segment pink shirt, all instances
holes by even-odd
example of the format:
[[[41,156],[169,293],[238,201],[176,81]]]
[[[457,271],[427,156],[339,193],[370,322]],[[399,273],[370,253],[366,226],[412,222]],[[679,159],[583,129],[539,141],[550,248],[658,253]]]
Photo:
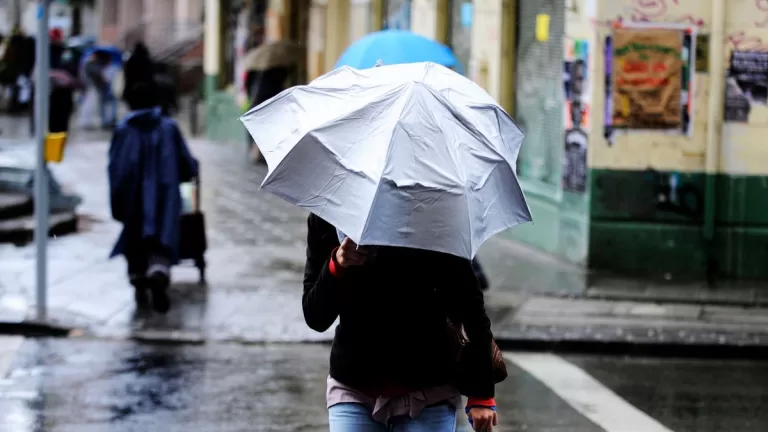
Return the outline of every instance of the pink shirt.
[[[326,396],[328,408],[341,403],[356,403],[364,405],[372,412],[372,416],[375,421],[386,425],[391,418],[402,416],[417,417],[423,409],[429,406],[444,402],[456,408],[461,402],[461,396],[457,389],[449,385],[434,387],[409,393],[403,396],[374,398],[345,385],[328,376]]]

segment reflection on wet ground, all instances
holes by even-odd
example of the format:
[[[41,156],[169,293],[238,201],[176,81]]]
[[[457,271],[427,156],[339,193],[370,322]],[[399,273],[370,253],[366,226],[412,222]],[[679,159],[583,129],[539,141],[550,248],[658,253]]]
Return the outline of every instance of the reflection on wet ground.
[[[328,429],[324,400],[328,349],[327,345],[151,344],[129,341],[28,339],[17,353],[8,377],[0,382],[0,432],[192,431],[324,431]],[[691,432],[762,432],[768,429],[768,416],[765,412],[768,363],[614,358],[577,356],[566,358],[637,408],[660,423],[658,431]],[[589,420],[584,407],[574,407],[516,363],[509,362],[509,378],[496,389],[502,423],[497,431],[610,432]],[[603,409],[616,401],[595,400],[593,409]],[[459,432],[468,430],[464,415],[458,415]],[[624,428],[620,432],[636,431]]]
[[[633,358],[618,359],[607,357],[596,357],[574,356],[567,359],[585,370],[630,403],[656,419],[675,432],[727,432],[768,431],[768,413],[765,409],[768,404],[768,362],[740,361],[721,362],[708,360]]]
[[[174,345],[151,345],[129,342],[49,341],[28,341],[19,353],[9,377],[0,384],[0,431],[191,431],[306,430],[323,430],[327,423],[323,404],[327,349],[317,345],[300,345],[291,347]]]

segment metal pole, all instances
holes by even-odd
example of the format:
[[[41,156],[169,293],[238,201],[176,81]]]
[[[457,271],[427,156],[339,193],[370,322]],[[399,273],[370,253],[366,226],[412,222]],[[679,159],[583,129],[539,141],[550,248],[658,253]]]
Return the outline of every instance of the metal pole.
[[[36,57],[35,110],[36,167],[34,180],[35,190],[34,202],[35,222],[36,266],[36,319],[42,321],[47,318],[47,243],[49,227],[49,178],[45,158],[45,143],[48,127],[49,93],[49,63],[48,8],[50,0],[38,0],[37,23]]]
[[[21,28],[21,19],[22,11],[21,0],[13,0],[11,3],[11,17],[13,21],[12,25],[13,30],[16,30],[17,28]]]

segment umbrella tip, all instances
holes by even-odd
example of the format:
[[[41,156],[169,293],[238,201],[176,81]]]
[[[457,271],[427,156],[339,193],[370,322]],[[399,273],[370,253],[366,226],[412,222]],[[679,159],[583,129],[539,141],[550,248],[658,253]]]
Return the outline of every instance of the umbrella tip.
[[[384,65],[383,61],[382,59],[378,59],[376,62],[375,66],[373,67],[379,67]]]

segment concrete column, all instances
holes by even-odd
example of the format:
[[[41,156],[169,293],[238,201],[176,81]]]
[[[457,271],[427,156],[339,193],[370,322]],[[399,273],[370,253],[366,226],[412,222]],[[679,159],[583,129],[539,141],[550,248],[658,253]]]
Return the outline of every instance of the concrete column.
[[[349,25],[349,44],[353,43],[372,31],[371,19],[372,17],[371,8],[373,4],[372,0],[350,0]]]
[[[379,31],[382,29],[384,17],[384,0],[370,0],[370,21],[369,19],[370,27],[370,32],[374,32]]]
[[[308,52],[307,67],[308,79],[311,80],[323,74],[325,70],[326,30],[327,0],[312,0],[310,8],[308,39],[307,43],[308,47]]]
[[[411,5],[411,31],[429,38],[436,40],[440,39],[440,35],[438,35],[438,0],[412,0]]]
[[[332,70],[337,60],[349,44],[349,0],[328,0],[326,17],[326,39],[325,62],[325,72]]]
[[[220,0],[205,0],[204,57],[205,91],[205,97],[209,98],[216,92],[218,76],[220,71],[220,56],[221,36],[220,32],[221,12]]]
[[[268,5],[266,28],[266,42],[271,42],[286,38],[287,29],[286,22],[286,17],[288,10],[288,2],[291,0],[269,0]]]
[[[503,6],[511,1],[493,0],[475,0],[474,5],[474,20],[472,28],[471,58],[469,67],[468,76],[486,90],[495,100],[500,100],[501,94],[502,48],[502,42],[501,38],[505,27],[510,24],[504,15],[507,8]]]

